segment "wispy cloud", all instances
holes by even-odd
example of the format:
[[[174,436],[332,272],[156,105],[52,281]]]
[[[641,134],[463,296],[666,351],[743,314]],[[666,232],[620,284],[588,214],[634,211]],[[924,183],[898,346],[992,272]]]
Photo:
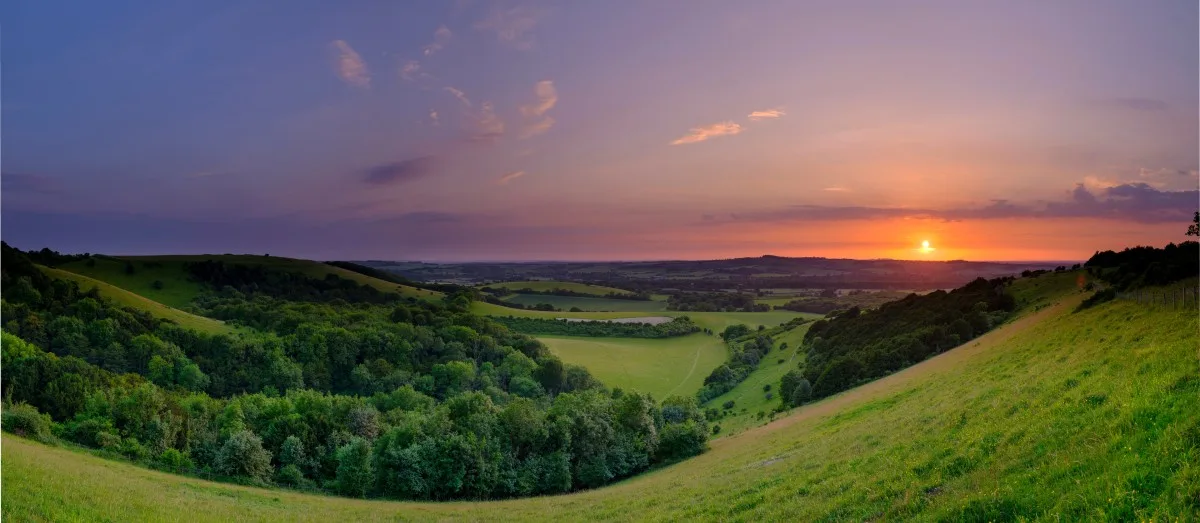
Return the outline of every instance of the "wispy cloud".
[[[420,63],[415,60],[410,60],[401,67],[400,74],[401,78],[407,81],[412,82],[423,76]]]
[[[770,119],[777,119],[787,114],[782,109],[766,109],[768,110],[754,111],[748,115],[748,119],[752,121],[760,121]]]
[[[488,17],[476,23],[474,27],[479,30],[493,31],[499,41],[520,50],[530,50],[534,44],[532,32],[542,17],[542,12],[520,6],[506,10],[494,9]]]
[[[525,127],[521,134],[522,139],[544,133],[554,125],[555,120],[545,114],[557,105],[558,97],[556,89],[552,81],[546,80],[538,82],[535,86],[536,101],[532,104],[521,106],[520,111],[526,118],[534,120]]]
[[[1032,218],[1044,219],[1059,218],[1085,218],[1118,220],[1146,223],[1186,222],[1194,211],[1200,192],[1196,190],[1178,191],[1160,191],[1146,184],[1136,183],[1091,189],[1081,183],[1075,186],[1066,200],[1043,202],[1014,203],[1007,200],[995,200],[986,205],[941,209],[852,206],[795,205],[773,210],[759,210],[718,215],[710,214],[701,217],[701,223],[712,224],[747,222],[837,221],[897,218],[927,218],[951,221]]]
[[[505,124],[495,113],[494,108],[491,102],[481,102],[479,110],[469,113],[472,119],[473,128],[469,138],[471,141],[482,142],[490,142],[499,139],[503,134],[505,130]]]
[[[463,104],[468,107],[472,107],[472,104],[463,91],[460,90],[453,87],[444,87],[444,90],[450,93],[454,96]]]
[[[361,57],[349,44],[342,40],[335,40],[330,45],[335,54],[335,71],[342,80],[351,85],[364,88],[370,88],[370,74],[365,62]]]
[[[842,187],[836,186],[832,186],[834,187],[827,187],[823,189],[824,191],[831,192],[850,192],[850,189]]]
[[[497,184],[501,184],[501,185],[509,183],[509,182],[525,175],[525,171],[514,171],[501,175],[497,180]]]
[[[364,181],[371,184],[383,185],[407,182],[426,176],[432,172],[435,165],[435,156],[423,156],[406,160],[378,165],[367,169],[363,174]]]
[[[440,124],[439,113],[435,110],[430,110],[429,114],[429,118],[432,124],[436,126]]]
[[[704,126],[692,128],[688,134],[671,142],[671,145],[675,145],[690,144],[705,141],[711,138],[738,134],[743,131],[743,127],[736,123],[731,121],[726,121]]]
[[[452,37],[451,31],[444,25],[442,25],[434,32],[434,41],[422,48],[423,55],[430,56],[443,49],[449,42]]]

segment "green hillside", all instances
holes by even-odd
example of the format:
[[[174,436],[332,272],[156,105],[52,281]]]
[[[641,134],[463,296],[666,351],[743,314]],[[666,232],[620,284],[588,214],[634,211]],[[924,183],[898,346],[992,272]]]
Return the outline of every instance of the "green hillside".
[[[118,287],[79,274],[57,269],[45,267],[39,267],[43,272],[52,277],[76,282],[82,290],[96,289],[100,295],[113,301],[120,305],[145,311],[158,318],[166,319],[186,327],[212,334],[233,334],[238,330],[221,321],[196,315],[167,306],[160,303]]]
[[[319,278],[332,274],[387,292],[398,292],[403,295],[429,299],[442,297],[437,292],[396,284],[319,262],[287,258],[251,255],[170,255],[162,256],[95,257],[64,264],[58,268],[111,284],[171,307],[179,308],[186,307],[203,289],[202,285],[190,279],[184,267],[184,263],[211,260],[233,264],[262,265]],[[161,288],[156,288],[155,281],[162,283]],[[133,272],[129,274],[127,266],[132,266]]]
[[[803,360],[804,352],[801,346],[804,336],[811,324],[809,323],[787,331],[776,339],[775,350],[762,359],[757,369],[733,389],[704,404],[704,408],[714,408],[727,412],[722,418],[714,422],[722,427],[722,434],[728,435],[764,423],[766,418],[780,403],[778,390],[781,379],[788,371],[796,368],[797,364]],[[722,407],[728,400],[735,403],[734,408],[727,411]],[[780,350],[783,343],[787,343],[787,348]],[[767,384],[771,387],[769,391],[763,389]],[[767,399],[767,393],[772,393],[772,399]],[[758,416],[761,411],[765,417]]]
[[[876,381],[805,406],[772,423],[713,441],[707,453],[608,487],[566,495],[493,502],[417,503],[355,500],[230,485],[160,473],[62,448],[53,448],[5,434],[5,496],[2,512],[6,520],[373,521],[416,520],[566,520],[753,521],[875,520],[986,521],[1038,520],[1189,521],[1200,511],[1200,375],[1196,349],[1200,344],[1196,311],[1163,309],[1120,300],[1072,314],[1083,295],[1059,280],[1020,280],[1015,290],[1024,305],[1022,316],[962,346]]]

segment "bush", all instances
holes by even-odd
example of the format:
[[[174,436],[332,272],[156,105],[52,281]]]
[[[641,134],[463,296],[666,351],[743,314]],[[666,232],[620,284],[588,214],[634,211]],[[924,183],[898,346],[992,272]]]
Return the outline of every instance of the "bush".
[[[278,482],[282,484],[297,487],[306,487],[310,486],[311,482],[305,478],[303,473],[297,465],[289,464],[281,468],[277,477]]]
[[[50,415],[40,413],[35,407],[22,403],[6,406],[3,410],[3,414],[0,420],[3,430],[17,435],[45,442],[51,440],[51,433],[52,421]]]
[[[1116,291],[1114,287],[1109,287],[1092,295],[1079,304],[1075,310],[1077,312],[1088,309],[1095,306],[1115,299],[1116,295]]]
[[[728,401],[727,401],[722,405],[723,409],[728,410],[732,410],[735,406],[735,401],[731,400],[730,400]]]
[[[715,435],[720,433],[721,431],[721,427],[719,424],[715,424],[712,428],[712,434]]]
[[[153,289],[158,290],[162,290],[164,287],[164,283],[160,280],[154,280],[151,285]]]
[[[110,432],[106,432],[102,431],[97,433],[95,436],[96,445],[100,448],[109,451],[118,452],[122,442],[120,436]]]
[[[769,384],[765,384],[763,387],[763,391],[766,392],[770,391],[771,389],[771,385]]]
[[[232,434],[219,451],[216,457],[217,471],[228,476],[245,477],[259,481],[266,481],[272,473],[271,454],[263,448],[261,439],[248,429]]]
[[[768,401],[772,400],[774,396],[773,393],[767,393],[765,397]]]
[[[168,448],[162,452],[157,461],[160,467],[168,471],[179,473],[193,468],[192,460],[188,456],[173,448]]]

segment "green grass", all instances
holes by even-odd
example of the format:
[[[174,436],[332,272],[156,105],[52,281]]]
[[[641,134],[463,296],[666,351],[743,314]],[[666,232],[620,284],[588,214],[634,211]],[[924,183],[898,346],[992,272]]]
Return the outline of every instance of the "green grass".
[[[200,283],[192,281],[184,268],[184,263],[210,260],[249,265],[262,265],[307,275],[316,278],[323,278],[329,273],[364,284],[385,292],[397,292],[403,295],[428,299],[437,299],[441,297],[441,293],[392,283],[315,261],[251,255],[173,255],[169,256],[132,256],[116,258],[95,258],[67,263],[58,268],[105,282],[174,308],[184,308],[205,289]],[[126,274],[126,261],[134,266],[134,274]],[[163,283],[163,289],[155,289],[153,284],[156,280]]]
[[[598,296],[602,296],[612,293],[628,294],[630,291],[613,287],[601,286],[574,282],[543,280],[537,281],[517,281],[488,284],[480,287],[502,288],[514,291],[527,288],[536,291],[548,291],[559,289]]]
[[[118,287],[85,276],[62,270],[45,267],[39,267],[44,273],[53,278],[77,282],[81,290],[86,291],[95,288],[101,296],[111,300],[117,304],[145,311],[157,318],[163,318],[189,328],[212,334],[234,334],[240,330],[221,321],[196,315],[173,308]]]
[[[771,413],[781,402],[778,392],[780,382],[784,374],[796,368],[803,360],[805,355],[801,347],[804,335],[812,323],[808,323],[789,330],[776,337],[774,349],[761,360],[758,367],[740,384],[728,392],[706,403],[703,408],[715,408],[726,412],[726,416],[714,423],[722,426],[721,436],[729,436],[754,426],[761,425],[768,420]],[[735,401],[735,408],[729,411],[724,411],[721,405],[730,400]],[[764,385],[771,385],[772,400],[765,399],[767,392],[763,390]],[[761,411],[768,417],[758,418],[757,413]],[[787,343],[787,349],[779,350],[782,343]]]
[[[1016,521],[1194,521],[1200,509],[1200,328],[1195,310],[1175,311],[1116,300],[1076,314],[1070,312],[1084,295],[1068,290],[1024,316],[962,346],[880,380],[803,407],[770,424],[713,441],[707,453],[601,489],[560,496],[494,502],[418,503],[353,500],[213,483],[156,472],[4,435],[4,518],[8,521],[80,520],[305,521],[483,520],[560,521],[590,520],[721,521]]]
[[[525,294],[514,294],[502,298],[507,301],[529,306],[545,303],[566,311],[573,307],[577,307],[584,311],[644,312],[661,312],[666,310],[666,303],[662,301],[628,300],[591,297],[576,297],[549,295]]]
[[[702,387],[704,378],[715,368],[726,360],[727,351],[720,337],[701,334],[693,334],[688,336],[660,339],[562,337],[541,336],[537,337],[565,362],[584,366],[606,386],[649,393],[660,400],[670,395],[692,395]]]

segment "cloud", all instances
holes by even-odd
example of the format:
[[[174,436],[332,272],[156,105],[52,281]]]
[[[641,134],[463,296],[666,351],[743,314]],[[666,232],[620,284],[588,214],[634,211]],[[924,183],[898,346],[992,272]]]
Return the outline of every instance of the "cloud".
[[[370,75],[366,63],[352,47],[343,40],[335,40],[330,44],[332,49],[336,54],[335,70],[339,77],[347,83],[357,87],[370,88]]]
[[[539,12],[525,7],[516,7],[508,10],[494,9],[488,17],[476,23],[474,27],[478,30],[482,30],[494,32],[498,40],[519,50],[530,50],[535,43],[531,33],[543,15]]]
[[[528,117],[534,117],[543,115],[555,106],[558,100],[556,89],[552,81],[546,80],[538,82],[535,86],[535,93],[537,101],[533,104],[522,106],[520,109],[523,114]]]
[[[432,124],[436,126],[440,124],[439,115],[436,110],[430,110],[429,115],[430,120]]]
[[[748,116],[748,119],[752,121],[760,121],[768,119],[777,119],[787,114],[780,109],[767,109],[769,110],[755,111],[751,112]]]
[[[497,179],[497,183],[502,185],[507,183],[526,174],[525,171],[515,171],[504,174]]]
[[[692,128],[688,134],[671,142],[671,145],[678,145],[695,143],[705,141],[711,138],[720,136],[735,135],[740,133],[744,130],[740,125],[731,121],[726,121],[705,126]]]
[[[460,90],[453,87],[448,86],[443,89],[449,92],[459,100],[463,104],[468,107],[472,107],[472,104],[463,91]]]
[[[422,72],[421,71],[421,66],[419,62],[415,60],[410,60],[403,65],[400,72],[401,78],[407,81],[411,82],[415,81],[419,78],[429,76]]]
[[[471,112],[469,115],[472,120],[472,128],[469,140],[477,142],[489,142],[494,141],[501,137],[505,130],[505,124],[495,113],[491,102],[482,102],[478,111]]]
[[[853,206],[795,205],[773,210],[701,215],[701,223],[714,224],[741,222],[839,221],[899,218],[926,218],[950,221],[1028,218],[1085,218],[1117,220],[1144,223],[1186,222],[1195,210],[1200,194],[1197,190],[1173,191],[1160,191],[1144,183],[1124,184],[1091,190],[1081,182],[1071,190],[1067,200],[1046,202],[1014,203],[1007,200],[995,200],[983,206],[941,209]]]
[[[382,164],[366,170],[364,174],[364,181],[371,184],[380,185],[408,182],[424,177],[432,172],[435,162],[435,156],[423,156],[397,162]]]
[[[823,191],[832,192],[850,192],[850,189],[842,187],[834,186],[832,187],[827,187],[823,189]]]
[[[1169,106],[1165,101],[1155,99],[1135,97],[1121,97],[1101,100],[1097,103],[1103,107],[1145,112],[1155,112],[1168,110]]]
[[[520,110],[527,120],[532,119],[521,132],[520,138],[523,139],[544,133],[554,125],[555,120],[545,114],[557,105],[558,97],[553,81],[546,80],[538,82],[535,86],[536,101],[532,104],[521,106]]]
[[[441,25],[434,33],[434,41],[422,48],[423,55],[430,56],[443,49],[452,37],[451,31],[444,25]]]

